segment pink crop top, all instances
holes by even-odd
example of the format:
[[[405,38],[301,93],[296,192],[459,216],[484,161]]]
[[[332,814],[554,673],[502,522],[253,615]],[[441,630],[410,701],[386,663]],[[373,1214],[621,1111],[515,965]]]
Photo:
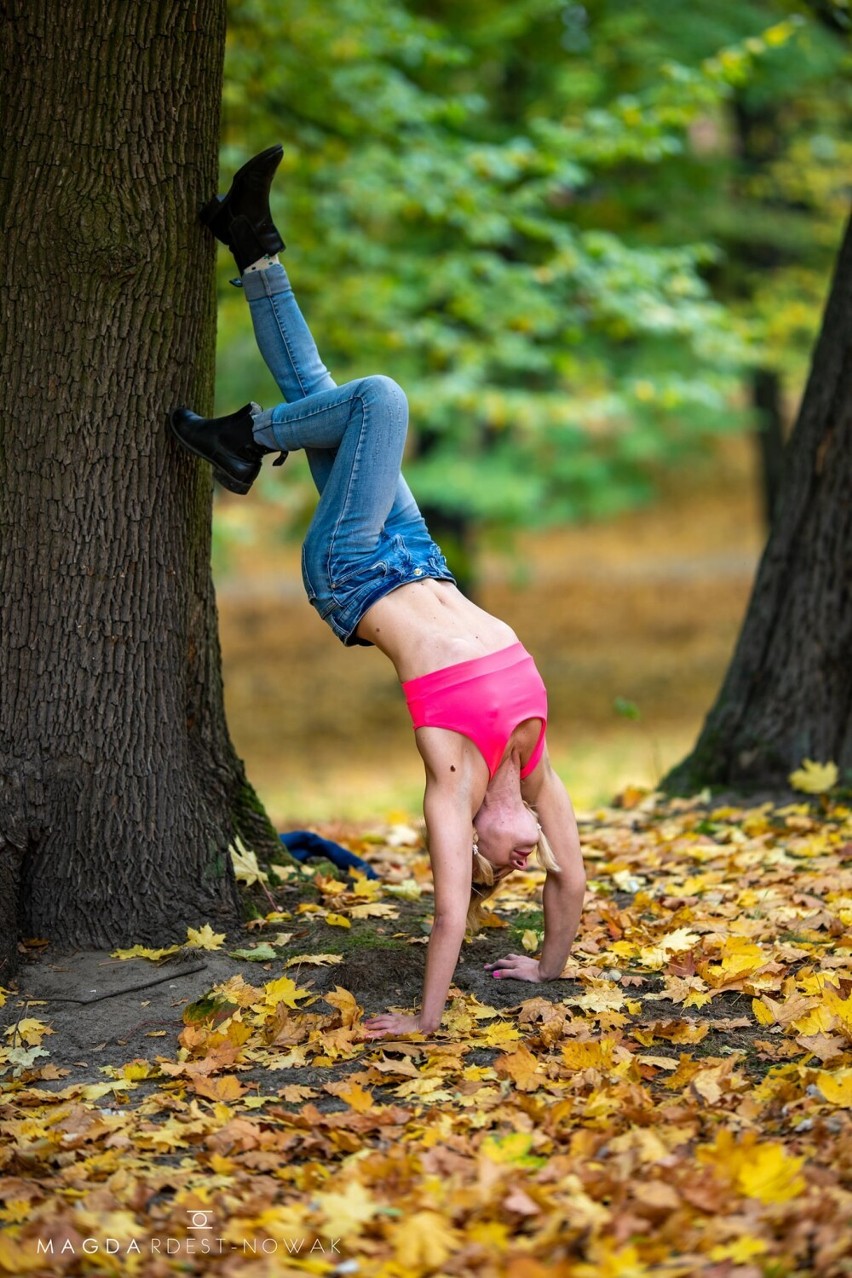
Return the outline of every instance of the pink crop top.
[[[521,722],[533,718],[541,719],[540,735],[530,758],[520,774],[522,779],[530,775],[540,761],[544,749],[547,718],[547,696],[545,686],[530,654],[519,641],[505,649],[435,671],[402,684],[415,730],[423,726],[437,727],[460,733],[472,741],[481,752],[492,778],[499,766],[511,735]]]

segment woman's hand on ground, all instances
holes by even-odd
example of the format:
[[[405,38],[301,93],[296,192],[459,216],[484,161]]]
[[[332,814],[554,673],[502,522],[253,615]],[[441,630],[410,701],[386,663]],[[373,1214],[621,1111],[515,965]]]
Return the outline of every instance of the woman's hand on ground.
[[[403,1015],[390,1013],[385,1013],[363,1022],[363,1028],[366,1038],[377,1038],[388,1035],[401,1035],[413,1033],[427,1033],[422,1027],[418,1016]]]
[[[495,979],[503,979],[507,978],[536,983],[542,982],[544,978],[540,974],[539,960],[526,955],[510,954],[499,960],[485,965],[485,969],[490,972]]]

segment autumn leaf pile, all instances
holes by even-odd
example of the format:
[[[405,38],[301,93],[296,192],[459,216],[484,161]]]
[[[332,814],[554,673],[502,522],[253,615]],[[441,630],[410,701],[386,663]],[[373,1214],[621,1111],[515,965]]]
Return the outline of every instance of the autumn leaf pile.
[[[499,1009],[457,990],[438,1036],[377,1043],[360,1037],[361,1006],[343,985],[318,998],[306,976],[338,956],[313,952],[265,982],[233,977],[188,1010],[176,1051],[105,1070],[103,1083],[57,1086],[47,1057],[7,1067],[0,1123],[0,1272],[19,1274],[361,1274],[389,1278],[429,1275],[591,1278],[706,1275],[710,1278],[837,1278],[852,1271],[852,812],[829,795],[782,807],[731,808],[627,794],[622,807],[597,813],[582,824],[590,887],[583,923],[563,981],[539,986],[513,984],[516,1005]],[[319,902],[300,916],[322,915],[322,926],[358,927],[366,905],[390,919],[401,906],[399,885],[320,880]],[[530,871],[499,897],[487,944],[502,940],[520,910],[528,949],[537,943],[534,909],[542,877]],[[16,1028],[19,1043],[49,1047],[48,1025],[33,1017]],[[272,935],[287,917],[271,914],[258,933]],[[423,853],[411,882],[427,882]],[[393,964],[392,952],[381,951],[375,964]]]

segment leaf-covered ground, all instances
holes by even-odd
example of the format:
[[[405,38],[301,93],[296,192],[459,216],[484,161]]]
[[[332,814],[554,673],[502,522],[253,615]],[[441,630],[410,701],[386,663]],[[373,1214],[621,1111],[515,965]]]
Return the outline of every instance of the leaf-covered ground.
[[[540,986],[493,980],[482,967],[491,956],[538,943],[540,875],[518,875],[497,897],[492,925],[466,949],[442,1032],[428,1040],[364,1041],[361,1017],[392,1004],[410,1007],[419,992],[430,899],[427,859],[404,828],[350,842],[382,874],[379,882],[296,872],[269,886],[275,900],[240,939],[196,932],[189,947],[232,963],[234,972],[182,1010],[180,1033],[151,1030],[150,1051],[75,1081],[50,1011],[6,994],[4,1100],[0,1109],[0,1271],[14,1274],[263,1275],[355,1273],[388,1278],[428,1275],[593,1278],[707,1275],[716,1278],[836,1278],[852,1270],[852,808],[827,797],[780,806],[723,807],[695,800],[667,803],[627,793],[622,805],[582,822],[590,888],[580,933],[563,981]]]

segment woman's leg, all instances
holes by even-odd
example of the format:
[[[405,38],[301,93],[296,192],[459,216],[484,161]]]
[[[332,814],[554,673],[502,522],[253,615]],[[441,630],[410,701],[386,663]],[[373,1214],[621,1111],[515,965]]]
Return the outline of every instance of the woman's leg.
[[[290,403],[336,386],[321,359],[312,335],[296,300],[288,277],[283,267],[276,263],[265,269],[250,271],[243,275],[242,284],[249,306],[258,348],[286,400]]]
[[[242,275],[242,283],[249,306],[258,348],[288,404],[337,388],[321,358],[312,334],[298,304],[285,269],[278,262],[265,269],[250,271]],[[328,481],[336,455],[337,444],[316,443],[304,446],[310,470],[318,492],[322,495]],[[389,524],[407,521],[419,514],[409,489],[401,475],[389,511]],[[256,434],[260,442],[272,446],[277,436],[262,430]]]
[[[401,388],[388,377],[371,376],[279,405],[255,419],[255,440],[272,450],[292,451],[302,448],[323,462],[323,483],[320,499],[305,541],[304,562],[309,594],[326,596],[336,577],[370,560],[385,524],[392,513],[399,493],[406,507],[414,502],[399,475],[407,427],[407,400]]]
[[[272,375],[288,403],[334,388],[336,384],[323,363],[307,323],[299,307],[286,272],[277,262],[265,269],[246,272],[242,277],[242,284],[249,306],[257,345]],[[322,494],[328,479],[334,459],[334,450],[305,447],[305,454],[317,491]]]

